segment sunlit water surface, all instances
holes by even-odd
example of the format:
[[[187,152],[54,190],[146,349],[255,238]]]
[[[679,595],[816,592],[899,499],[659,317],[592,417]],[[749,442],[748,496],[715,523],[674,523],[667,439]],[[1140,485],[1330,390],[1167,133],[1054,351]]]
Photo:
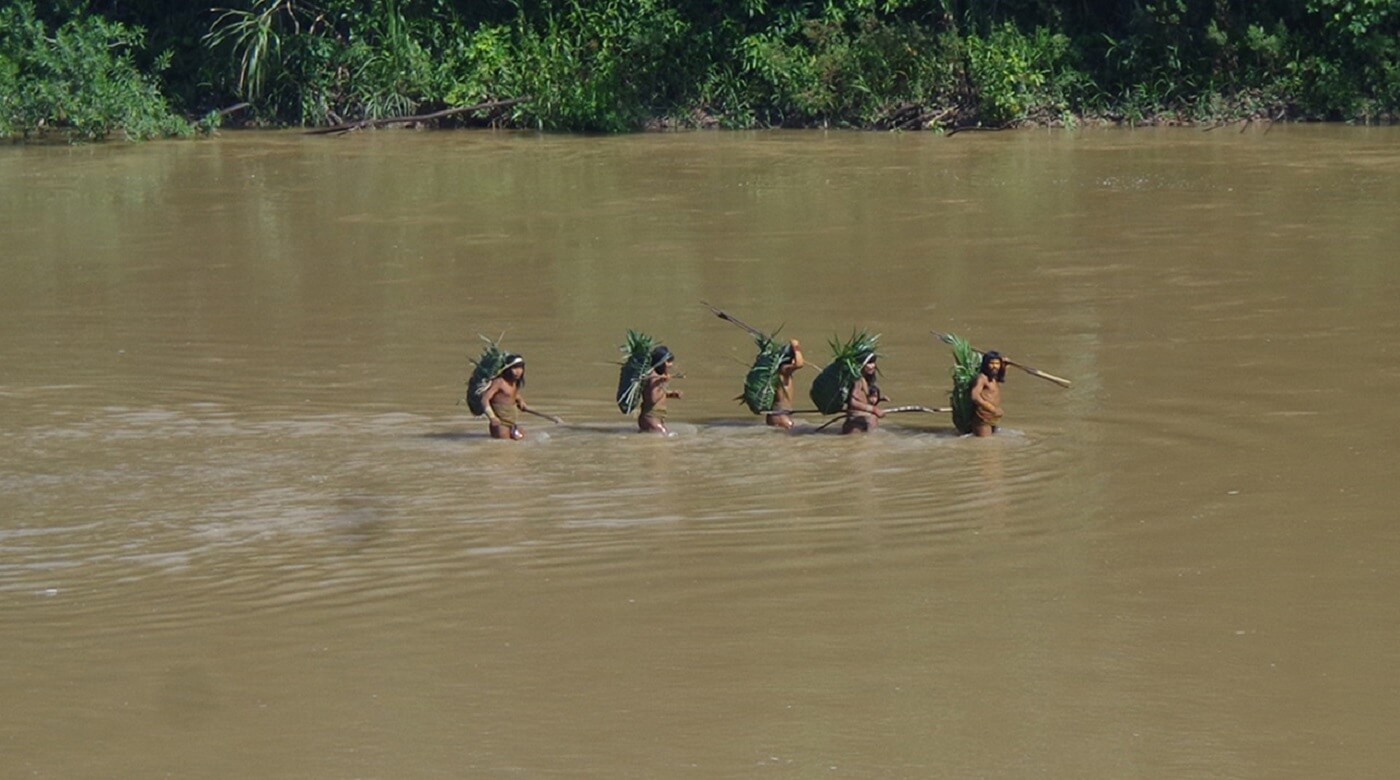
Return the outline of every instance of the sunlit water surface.
[[[1388,777],[1399,762],[1400,699],[1388,690],[1400,657],[1398,487],[1400,129],[1272,128],[976,134],[706,133],[603,138],[392,132],[337,138],[232,133],[204,142],[0,149],[0,653],[0,775],[7,777],[1064,777]],[[803,394],[835,339],[862,327],[881,334],[883,386],[895,404],[946,405],[950,352],[929,331],[949,331],[1075,382],[1068,391],[1014,370],[1006,386],[1007,426],[991,440],[959,438],[943,415],[892,414],[875,436],[843,438],[808,414],[797,436],[764,428],[737,401],[753,341],[700,306],[702,300],[803,343],[813,367],[797,375]],[[566,424],[525,417],[525,442],[494,442],[457,401],[484,333],[528,357],[527,399]],[[645,436],[611,404],[626,329],[654,334],[678,355],[672,438]]]

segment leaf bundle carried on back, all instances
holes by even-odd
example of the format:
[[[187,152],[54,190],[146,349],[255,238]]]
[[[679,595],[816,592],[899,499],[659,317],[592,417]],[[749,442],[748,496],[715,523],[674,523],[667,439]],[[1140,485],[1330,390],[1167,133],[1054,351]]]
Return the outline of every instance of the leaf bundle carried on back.
[[[640,405],[645,381],[652,371],[651,354],[655,345],[652,337],[640,332],[628,329],[626,338],[626,342],[620,349],[627,357],[621,365],[616,401],[619,410],[625,414],[630,414]]]
[[[774,408],[778,389],[781,383],[781,367],[792,359],[793,354],[791,345],[786,343],[778,344],[775,332],[772,336],[764,335],[754,336],[759,351],[746,377],[741,401],[755,414],[763,414],[771,412]]]
[[[871,336],[865,329],[855,333],[845,342],[835,339],[829,342],[834,354],[832,362],[822,369],[813,382],[809,395],[818,411],[824,414],[835,414],[844,410],[855,382],[859,379],[864,362],[872,355],[878,357],[875,348],[880,335]]]
[[[964,434],[971,433],[977,421],[976,407],[971,398],[971,392],[981,369],[982,354],[971,347],[969,343],[953,334],[949,334],[947,340],[951,346],[955,363],[951,370],[953,388],[950,394],[953,422],[957,430]]]
[[[467,383],[467,387],[463,397],[458,403],[466,403],[473,415],[480,416],[486,413],[483,397],[490,384],[503,371],[509,354],[499,347],[499,339],[493,340],[480,336],[486,345],[479,357],[471,361],[475,367]]]

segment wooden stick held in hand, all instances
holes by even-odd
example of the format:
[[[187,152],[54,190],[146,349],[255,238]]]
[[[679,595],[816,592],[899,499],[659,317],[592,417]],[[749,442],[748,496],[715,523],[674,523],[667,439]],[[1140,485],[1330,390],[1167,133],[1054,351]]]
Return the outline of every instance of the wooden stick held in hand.
[[[526,413],[547,419],[557,424],[564,424],[563,419],[557,416],[539,412],[532,409],[523,409]]]

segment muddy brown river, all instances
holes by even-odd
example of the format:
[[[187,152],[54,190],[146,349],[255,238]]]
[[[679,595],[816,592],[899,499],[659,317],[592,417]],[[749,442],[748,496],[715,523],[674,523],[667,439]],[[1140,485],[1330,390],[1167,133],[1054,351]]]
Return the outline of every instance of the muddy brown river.
[[[1275,127],[937,134],[688,133],[589,138],[482,132],[383,132],[336,138],[232,131],[210,141],[0,149],[0,776],[17,778],[1384,778],[1399,766],[1400,516],[1400,128]],[[882,387],[895,404],[947,405],[951,353],[929,331],[947,331],[1074,382],[1069,390],[1011,370],[1002,432],[989,439],[959,438],[945,415],[894,414],[870,437],[811,432],[828,418],[803,414],[797,436],[768,429],[735,400],[755,351],[750,338],[699,303],[802,341],[811,366],[796,375],[801,397],[831,353],[827,343],[862,328],[881,335]],[[484,334],[527,356],[526,398],[566,424],[526,416],[523,443],[488,440],[485,423],[456,404]],[[627,329],[653,334],[675,352],[684,397],[670,402],[671,439],[639,434],[612,402]]]

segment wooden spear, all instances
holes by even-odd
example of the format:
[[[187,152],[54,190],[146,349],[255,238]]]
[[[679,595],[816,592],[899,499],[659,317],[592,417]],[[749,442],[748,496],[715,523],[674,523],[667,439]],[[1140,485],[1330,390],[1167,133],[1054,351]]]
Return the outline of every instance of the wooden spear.
[[[766,340],[770,338],[768,335],[730,315],[705,301],[701,301],[701,304],[709,309],[719,318],[734,324],[747,332],[756,339],[761,339]]]
[[[522,410],[529,414],[535,415],[551,421],[557,424],[564,424],[564,420],[558,416],[539,412],[529,408]]]
[[[1003,356],[1002,358],[1005,363],[1020,369],[1030,374],[1067,388],[1071,386],[1071,381],[1039,370],[1029,366],[1022,364]],[[954,344],[954,336],[934,331],[930,332],[948,345]],[[986,352],[973,348],[982,355]]]
[[[934,408],[918,405],[906,405],[883,410],[881,411],[886,415],[896,413],[919,412],[937,414],[946,413],[950,413],[953,409],[938,407]],[[845,419],[848,415],[842,413],[818,427],[815,431],[820,431],[840,420]]]

